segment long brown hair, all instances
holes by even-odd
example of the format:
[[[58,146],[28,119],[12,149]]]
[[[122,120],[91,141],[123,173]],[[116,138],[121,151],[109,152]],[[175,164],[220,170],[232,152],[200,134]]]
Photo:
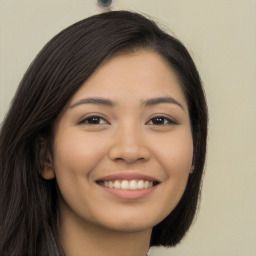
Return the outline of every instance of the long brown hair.
[[[187,101],[191,123],[194,147],[194,155],[193,164],[195,168],[194,172],[190,175],[186,189],[178,205],[163,221],[153,228],[150,246],[155,245],[173,246],[180,241],[190,226],[195,214],[200,195],[201,179],[205,162],[207,127],[207,110],[205,98],[198,72],[187,50],[178,40],[162,31],[155,23],[142,15],[126,11],[114,11],[93,16],[83,20],[67,28],[54,37],[41,51],[35,59],[24,76],[14,97],[9,111],[2,125],[0,136],[0,171],[1,183],[0,187],[1,203],[1,234],[0,255],[58,255],[62,252],[58,242],[58,231],[57,227],[58,215],[58,197],[56,180],[46,181],[40,175],[41,168],[39,158],[40,143],[44,137],[51,146],[52,134],[52,127],[57,117],[69,100],[101,63],[115,54],[147,48],[157,52],[165,58],[179,77],[181,86]]]

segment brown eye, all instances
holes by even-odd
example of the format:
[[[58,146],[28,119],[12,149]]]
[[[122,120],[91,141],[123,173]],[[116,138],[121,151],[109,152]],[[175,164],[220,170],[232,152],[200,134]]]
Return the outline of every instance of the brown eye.
[[[177,122],[169,118],[167,118],[162,116],[159,116],[152,118],[145,124],[152,125],[164,125],[177,124]]]
[[[78,123],[81,124],[96,125],[106,124],[110,124],[106,121],[107,120],[99,116],[91,116],[89,117],[88,117],[84,119],[80,122]]]

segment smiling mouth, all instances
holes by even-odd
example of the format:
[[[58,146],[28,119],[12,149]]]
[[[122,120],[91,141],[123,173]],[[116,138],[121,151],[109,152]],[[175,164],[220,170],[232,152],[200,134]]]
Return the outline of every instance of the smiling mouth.
[[[160,183],[156,181],[144,180],[109,180],[107,181],[97,181],[97,185],[98,184],[107,188],[121,190],[143,190],[151,188],[156,185]]]

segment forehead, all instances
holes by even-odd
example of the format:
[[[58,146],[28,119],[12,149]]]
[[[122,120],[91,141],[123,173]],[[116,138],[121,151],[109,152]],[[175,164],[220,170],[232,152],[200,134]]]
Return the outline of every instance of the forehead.
[[[93,97],[97,96],[109,98],[117,101],[124,99],[130,98],[130,102],[137,100],[141,100],[154,97],[160,97],[169,96],[174,97],[179,101],[186,105],[185,97],[182,91],[180,83],[177,76],[165,59],[156,52],[147,50],[142,50],[136,52],[120,54],[111,58],[106,61],[95,71],[75,94],[71,100],[71,104],[84,97]]]

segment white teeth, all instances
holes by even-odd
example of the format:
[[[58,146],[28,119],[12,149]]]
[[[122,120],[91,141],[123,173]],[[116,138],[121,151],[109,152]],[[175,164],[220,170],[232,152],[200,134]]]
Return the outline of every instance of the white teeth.
[[[129,189],[130,187],[129,182],[127,180],[123,180],[121,184],[121,189]]]
[[[143,180],[139,180],[138,185],[138,189],[143,189],[144,187],[144,181]]]
[[[130,189],[134,190],[137,189],[137,184],[136,180],[132,180],[131,182],[130,180]]]
[[[121,187],[121,185],[119,181],[117,179],[114,183],[114,188],[116,189],[120,189]]]
[[[126,180],[118,181],[120,180],[117,180],[113,181],[105,181],[101,184],[104,186],[110,188],[126,190],[138,190],[150,188],[153,186],[153,181],[145,180],[132,180],[130,181]]]
[[[108,187],[110,188],[114,188],[114,183],[111,181],[109,181]]]

